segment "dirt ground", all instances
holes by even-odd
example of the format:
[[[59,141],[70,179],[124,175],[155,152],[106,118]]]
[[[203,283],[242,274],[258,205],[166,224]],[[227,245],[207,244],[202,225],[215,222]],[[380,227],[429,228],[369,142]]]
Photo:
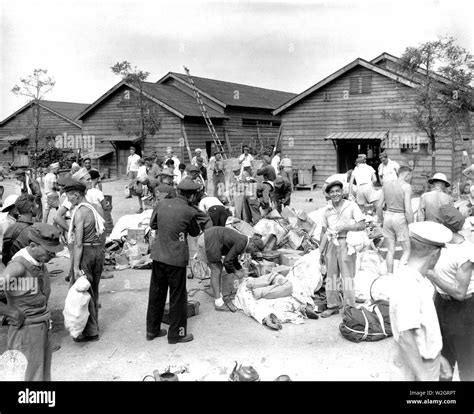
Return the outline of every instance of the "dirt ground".
[[[100,282],[100,308],[99,319],[101,333],[99,341],[90,343],[74,343],[64,328],[62,314],[68,283],[64,280],[69,264],[66,258],[55,258],[48,266],[50,270],[63,271],[52,278],[52,293],[49,305],[53,315],[53,340],[62,347],[53,354],[52,379],[60,381],[140,381],[155,370],[162,372],[170,367],[171,371],[187,371],[179,374],[179,380],[227,381],[235,360],[244,365],[251,365],[257,370],[261,379],[270,381],[282,374],[288,374],[295,381],[377,381],[390,379],[390,356],[393,344],[393,337],[378,342],[354,344],[344,339],[337,330],[341,320],[341,314],[326,319],[306,320],[302,325],[284,324],[282,331],[271,331],[243,313],[215,312],[213,305],[213,299],[203,291],[199,291],[191,298],[200,302],[200,314],[188,319],[188,331],[194,335],[194,341],[185,344],[169,345],[165,337],[149,341],[145,341],[145,320],[151,270],[133,270],[113,271],[114,277]],[[123,190],[126,180],[104,182],[104,193],[113,195],[113,217],[115,223],[121,215],[132,214],[137,210],[137,199],[124,199]],[[322,206],[325,202],[319,187],[313,191],[303,190],[295,191],[292,196],[292,206],[310,212]],[[6,348],[7,327],[0,327],[0,355]],[[203,283],[196,279],[188,279],[187,289],[203,288]],[[12,183],[5,181],[5,198],[12,190]]]

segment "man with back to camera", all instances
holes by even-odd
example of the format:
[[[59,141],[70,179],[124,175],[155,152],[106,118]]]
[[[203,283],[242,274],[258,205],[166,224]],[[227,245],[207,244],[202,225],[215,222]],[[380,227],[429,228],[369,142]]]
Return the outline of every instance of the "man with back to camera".
[[[433,185],[432,190],[421,195],[417,216],[417,221],[434,221],[439,223],[443,221],[439,216],[439,210],[440,206],[448,204],[452,206],[454,202],[452,197],[446,193],[446,190],[450,185],[445,174],[441,173],[435,173],[432,178],[428,180],[428,183]]]

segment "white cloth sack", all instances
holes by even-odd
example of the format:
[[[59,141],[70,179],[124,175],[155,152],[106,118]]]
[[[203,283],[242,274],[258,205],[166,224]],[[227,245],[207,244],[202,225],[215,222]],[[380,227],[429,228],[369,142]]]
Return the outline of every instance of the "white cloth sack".
[[[86,325],[89,315],[88,306],[92,296],[86,291],[92,286],[85,276],[83,276],[78,278],[74,285],[70,288],[65,301],[65,305],[63,313],[64,317],[64,324],[66,329],[69,330],[70,334],[73,338],[77,338],[83,331]]]
[[[140,227],[140,225],[149,226],[150,220],[153,210],[147,208],[143,213],[139,214],[125,215],[120,218],[115,225],[108,239],[113,240],[120,240],[124,236],[128,236],[128,228],[135,229]]]

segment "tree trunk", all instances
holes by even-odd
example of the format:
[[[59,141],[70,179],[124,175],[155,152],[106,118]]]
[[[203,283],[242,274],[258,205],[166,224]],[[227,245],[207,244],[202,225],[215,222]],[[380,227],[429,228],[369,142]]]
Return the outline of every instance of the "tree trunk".
[[[436,170],[436,148],[435,137],[431,136],[430,138],[431,148],[431,176],[433,176],[435,174]]]

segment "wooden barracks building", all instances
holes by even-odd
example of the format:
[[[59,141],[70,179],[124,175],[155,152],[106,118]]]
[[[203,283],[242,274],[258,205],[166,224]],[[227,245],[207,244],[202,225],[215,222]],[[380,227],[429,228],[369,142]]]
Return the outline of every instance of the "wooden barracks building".
[[[159,121],[159,126],[153,134],[149,134],[140,146],[139,134],[124,133],[123,124],[137,119],[138,105],[134,104],[140,91],[136,85],[123,81],[119,83],[82,111],[78,118],[82,123],[83,135],[96,137],[96,156],[101,157],[100,167],[109,167],[113,175],[125,175],[130,145],[135,144],[142,155],[149,155],[153,152],[164,155],[167,147],[171,146],[181,162],[189,162],[195,148],[201,148],[211,156],[216,148],[206,125],[193,92],[192,86],[188,81],[186,75],[170,72],[156,83],[144,82],[142,88],[142,94],[150,105],[148,109]],[[226,154],[238,155],[242,144],[248,144],[257,149],[275,142],[280,126],[280,117],[272,114],[273,110],[295,96],[295,94],[193,76],[193,80],[199,92],[218,135],[226,150]]]
[[[38,147],[39,149],[54,145],[58,135],[72,137],[82,137],[82,124],[76,118],[89,104],[41,100],[39,106],[33,101],[28,103],[2,121],[0,123],[0,164],[12,164],[18,167],[27,167],[29,163],[28,156],[28,152],[29,148],[34,148],[35,126],[35,118],[37,110],[41,111],[40,116],[39,136]]]
[[[420,84],[402,75],[399,59],[385,52],[370,62],[359,58],[350,63],[290,100],[276,109],[273,114],[282,118],[281,145],[282,153],[287,153],[292,160],[294,169],[312,169],[312,180],[320,186],[328,176],[338,172],[345,172],[353,168],[357,154],[364,153],[368,156],[368,163],[375,168],[379,165],[378,155],[384,148],[391,159],[414,168],[415,186],[419,189],[427,179],[422,174],[429,174],[431,170],[431,158],[427,135],[422,131],[418,131],[408,121],[396,122],[385,117],[384,111],[406,111],[413,110],[414,89]],[[458,125],[449,136],[445,136],[437,142],[436,161],[437,170],[446,174],[450,180],[459,180],[463,166],[463,149],[471,154],[472,131],[469,125]],[[445,78],[437,77],[437,81],[446,82]]]

